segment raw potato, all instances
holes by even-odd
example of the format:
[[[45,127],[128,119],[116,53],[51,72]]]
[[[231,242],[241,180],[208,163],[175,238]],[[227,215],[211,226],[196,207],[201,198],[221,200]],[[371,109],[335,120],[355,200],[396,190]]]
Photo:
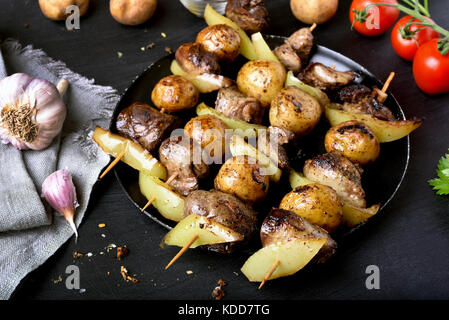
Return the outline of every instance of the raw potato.
[[[315,23],[320,24],[324,23],[331,19],[335,14],[337,10],[338,6],[338,0],[291,0],[290,5],[292,12],[295,17],[302,22],[307,24],[311,24]]]
[[[208,245],[239,241],[243,241],[243,236],[237,232],[201,215],[194,214],[190,214],[179,222],[174,228],[165,235],[161,243],[161,248],[166,245],[170,245],[182,247],[195,235],[199,236],[192,244],[189,248],[194,248],[203,245]]]
[[[170,186],[156,177],[151,176],[145,173],[141,172],[139,174],[139,185],[141,193],[149,200],[155,197],[155,199],[152,204],[164,218],[178,222],[184,218],[184,198],[173,190]]]
[[[328,239],[297,239],[277,244],[271,244],[259,250],[250,257],[245,263],[241,269],[242,273],[252,282],[262,282],[266,274],[275,261],[279,259],[279,263],[273,274],[267,279],[270,280],[294,274],[306,266],[325,244]]]
[[[272,101],[269,113],[270,125],[288,129],[297,136],[301,137],[310,133],[320,121],[322,113],[322,109],[319,103],[314,97],[294,86],[290,86],[283,89],[278,93]]]
[[[291,211],[297,214],[304,219],[323,228],[330,233],[334,231],[340,224],[342,219],[342,206],[336,192],[330,187],[320,184],[315,183],[296,188],[285,196],[281,201],[279,208],[282,209]]]
[[[94,132],[92,138],[103,150],[106,153],[116,157],[123,151],[123,147],[128,149],[121,160],[122,161],[138,171],[142,171],[148,174],[159,178],[163,180],[167,179],[167,171],[165,167],[144,148],[131,140],[110,132],[100,127],[96,127]]]
[[[354,163],[358,163],[363,166],[373,162],[378,158],[380,151],[380,145],[378,139],[369,127],[362,122],[354,121],[347,121],[340,124],[329,129],[325,136],[325,148],[327,152],[337,151]]]
[[[244,30],[240,28],[237,24],[228,18],[221,15],[217,12],[207,3],[204,13],[204,18],[207,24],[209,25],[224,24],[229,26],[239,33],[241,41],[240,52],[243,56],[249,60],[253,60],[257,58],[255,50],[252,42]]]
[[[280,62],[276,56],[272,51],[264,39],[261,33],[257,31],[257,33],[252,34],[251,38],[256,52],[257,58],[259,60],[270,60],[275,62],[280,63]]]
[[[78,6],[80,12],[80,16],[82,16],[87,12],[89,5],[89,0],[39,0],[39,5],[42,12],[49,19],[58,21],[65,20],[70,14],[66,13],[66,8],[72,5]]]
[[[208,106],[203,103],[201,103],[197,106],[196,111],[197,115],[212,115],[218,118],[224,122],[228,128],[234,130],[234,134],[237,134],[243,137],[256,137],[258,133],[258,130],[267,130],[267,127],[260,125],[248,123],[248,122],[241,120],[230,118],[224,115],[218,111]]]
[[[184,128],[184,132],[204,149],[211,158],[220,159],[225,152],[226,143],[225,139],[226,135],[225,131],[227,128],[224,122],[218,118],[212,115],[202,115],[193,118],[187,122]]]
[[[242,137],[235,135],[231,138],[230,145],[230,149],[232,156],[248,156],[256,159],[258,164],[264,167],[265,172],[269,177],[270,181],[279,182],[281,178],[282,172],[274,162],[268,157],[256,148],[251,145],[245,141]]]
[[[150,19],[153,15],[156,9],[157,5],[157,0],[110,0],[110,12],[113,18],[118,22],[124,25],[128,25],[133,26],[141,24],[145,22]]]
[[[170,70],[174,75],[182,76],[187,79],[202,93],[207,93],[215,91],[221,88],[232,86],[235,82],[230,79],[221,75],[211,74],[206,74],[196,75],[190,74],[184,71],[179,65],[176,60],[173,60],[171,65]]]
[[[406,136],[419,127],[424,122],[421,120],[407,120],[387,121],[378,119],[373,116],[365,114],[352,113],[328,107],[325,109],[325,114],[331,125],[334,126],[346,121],[355,120],[362,122],[369,126],[377,137],[380,143],[395,141]]]
[[[345,204],[344,203],[342,214],[342,224],[347,227],[351,228],[356,226],[368,219],[372,217],[378,212],[380,208],[379,204],[374,205],[368,208],[360,208]]]
[[[297,187],[301,187],[305,185],[311,184],[315,183],[314,182],[306,178],[303,174],[298,172],[294,170],[293,169],[290,173],[289,177],[289,181],[292,188],[292,189],[296,189]]]
[[[160,109],[164,109],[169,112],[175,112],[192,108],[197,104],[200,94],[197,88],[187,79],[181,76],[176,75],[173,75],[162,78],[156,85],[151,94],[151,98],[156,107]]]
[[[240,91],[248,96],[256,98],[264,107],[268,107],[279,91],[283,88],[286,77],[286,72],[284,67],[279,63],[269,60],[254,60],[246,63],[239,71],[237,77],[237,85]]]
[[[327,94],[322,91],[319,89],[308,85],[303,82],[296,77],[294,75],[292,71],[288,71],[286,80],[285,84],[285,87],[291,86],[295,86],[312,96],[319,102],[323,109],[329,105],[330,104],[330,100],[327,95]]]
[[[214,181],[215,189],[234,195],[245,202],[254,203],[261,201],[267,196],[269,185],[269,176],[263,174],[263,167],[257,163],[256,159],[248,156],[234,156],[226,161],[221,167]]]

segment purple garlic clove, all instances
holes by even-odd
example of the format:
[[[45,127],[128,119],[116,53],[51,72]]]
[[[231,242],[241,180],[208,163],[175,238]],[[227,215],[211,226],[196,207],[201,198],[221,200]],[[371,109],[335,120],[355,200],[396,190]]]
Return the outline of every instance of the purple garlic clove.
[[[42,193],[45,198],[52,208],[63,215],[75,233],[76,238],[78,238],[78,233],[74,222],[75,208],[78,206],[75,187],[73,183],[71,174],[67,170],[63,169],[50,174],[45,180],[42,185]]]

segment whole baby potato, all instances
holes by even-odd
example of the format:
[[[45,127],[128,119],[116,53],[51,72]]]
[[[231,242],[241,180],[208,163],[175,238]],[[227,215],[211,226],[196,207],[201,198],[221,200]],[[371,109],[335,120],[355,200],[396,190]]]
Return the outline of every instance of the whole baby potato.
[[[353,162],[359,163],[361,165],[365,165],[373,162],[378,158],[380,151],[380,144],[377,138],[371,129],[363,123],[358,121],[347,121],[331,128],[325,135],[325,148],[327,152],[336,151],[340,152],[344,156]]]
[[[42,12],[46,17],[52,20],[61,21],[59,20],[64,20],[72,13],[65,13],[68,6],[74,5],[78,7],[80,12],[80,16],[84,15],[87,11],[89,6],[89,0],[39,0],[39,5]]]
[[[187,122],[184,128],[184,132],[204,149],[208,156],[214,159],[220,160],[225,152],[226,143],[225,142],[226,133],[225,131],[227,128],[223,121],[216,117],[211,115],[202,115],[193,118]]]
[[[156,9],[157,5],[157,0],[110,0],[110,12],[113,18],[118,22],[124,25],[128,25],[132,26],[141,24],[145,22],[150,19],[153,15]]]
[[[221,61],[229,63],[235,60],[239,54],[241,41],[239,34],[232,28],[226,25],[222,24],[218,24],[216,25],[212,25],[205,28],[198,33],[196,40],[196,42],[202,44],[204,49],[209,52],[214,53],[218,58]]]
[[[280,204],[279,208],[282,209],[292,211],[304,219],[311,223],[321,227],[328,232],[334,231],[340,224],[342,220],[342,205],[339,200],[337,193],[330,187],[320,184],[309,184],[297,188],[285,195]]]
[[[269,182],[269,176],[264,174],[262,166],[258,164],[256,159],[248,156],[236,156],[227,160],[220,169],[214,181],[215,189],[234,195],[245,202],[254,203],[261,201],[265,198],[268,192]]]
[[[269,119],[272,126],[285,128],[291,131],[297,136],[305,136],[313,130],[320,120],[322,113],[322,109],[318,101],[313,97],[295,86],[288,86],[277,93],[274,99],[272,100],[269,112]]]
[[[239,70],[236,81],[239,90],[248,96],[255,98],[265,107],[268,107],[278,92],[283,88],[286,77],[286,73],[285,69],[281,64],[274,61],[266,60],[252,60],[243,65],[243,67]]]
[[[337,10],[338,6],[338,0],[291,0],[290,3],[291,10],[293,14],[296,18],[302,22],[307,24],[311,24],[315,23],[320,24],[324,23],[331,19],[335,14]]]
[[[197,103],[199,98],[199,91],[190,81],[181,76],[175,75],[171,75],[161,79],[154,88],[151,94],[151,98],[156,107],[160,109],[164,109],[169,112],[175,112],[194,107]]]

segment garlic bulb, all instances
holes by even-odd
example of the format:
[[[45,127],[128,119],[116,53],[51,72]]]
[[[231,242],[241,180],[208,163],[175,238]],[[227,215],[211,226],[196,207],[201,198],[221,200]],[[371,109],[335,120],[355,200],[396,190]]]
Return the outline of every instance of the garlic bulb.
[[[17,73],[0,80],[0,137],[4,143],[10,143],[19,149],[25,149],[42,150],[49,146],[53,140],[61,131],[66,115],[66,108],[58,89],[50,82],[46,80],[35,78],[23,73]]]

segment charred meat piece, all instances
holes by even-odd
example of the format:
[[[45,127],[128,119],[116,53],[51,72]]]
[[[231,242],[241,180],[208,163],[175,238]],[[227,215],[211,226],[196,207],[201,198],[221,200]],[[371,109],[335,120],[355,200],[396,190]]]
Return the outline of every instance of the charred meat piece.
[[[288,143],[294,139],[294,134],[287,129],[282,128],[273,126],[270,126],[266,132],[266,134],[260,134],[257,140],[257,148],[263,153],[269,157],[273,162],[278,164],[281,168],[285,169],[290,167],[288,156],[286,151],[283,145]]]
[[[196,43],[190,42],[192,43],[186,43],[180,46],[175,53],[175,57],[177,62],[184,71],[189,73],[198,75],[206,73],[211,74],[220,74],[220,68],[217,55],[213,53],[209,52],[204,48],[202,44]]]
[[[232,87],[220,89],[218,93],[215,105],[215,109],[223,114],[228,117],[236,119],[243,120],[250,123],[261,123],[263,117],[264,109],[261,105],[257,99],[247,96],[240,92],[236,86],[232,86]]]
[[[173,179],[170,184],[177,192],[184,196],[185,196],[198,189],[199,183],[199,179],[207,177],[209,173],[209,166],[202,161],[202,151],[200,146],[196,144],[193,140],[187,137],[177,136],[178,137],[173,136],[163,141],[159,149],[159,159],[161,162],[167,169],[169,177],[176,174],[176,178]]]
[[[301,59],[305,61],[307,60],[313,47],[314,42],[314,38],[312,32],[309,28],[302,28],[295,32],[286,40],[286,44],[290,46]]]
[[[304,82],[308,84],[324,91],[329,90],[334,90],[344,86],[350,83],[354,80],[355,76],[353,71],[340,72],[326,66],[320,63],[312,63],[301,73],[300,77]]]
[[[185,200],[184,215],[196,214],[204,216],[221,224],[241,234],[245,241],[251,238],[254,234],[256,230],[257,218],[257,212],[236,197],[230,194],[215,190],[208,191],[202,190],[198,190],[191,193]],[[234,242],[207,246],[208,250],[225,253],[229,253],[233,251],[238,243]]]
[[[360,208],[366,208],[365,193],[361,184],[361,175],[357,166],[338,152],[336,151],[332,151],[323,155],[320,155],[306,161],[303,170],[305,177],[313,181],[333,188],[343,202]]]
[[[180,118],[172,115],[162,113],[148,105],[143,103],[136,102],[131,105],[120,112],[117,118],[116,127],[119,133],[120,134],[126,137],[134,140],[141,144],[146,149],[150,152],[155,151],[163,139],[173,130],[181,126],[182,122]]]
[[[292,141],[295,137],[295,134],[289,130],[288,129],[274,126],[269,126],[268,129],[268,134],[271,138],[270,137],[271,141],[276,140],[277,144],[282,145],[287,144]]]
[[[263,222],[260,231],[260,235],[263,247],[276,243],[290,241],[296,239],[323,238],[328,240],[315,257],[313,261],[317,263],[325,263],[329,258],[335,254],[337,248],[337,244],[324,229],[308,222],[293,212],[281,209],[273,208]]]
[[[290,45],[286,43],[282,44],[284,45],[279,46],[273,50],[274,53],[280,62],[289,70],[296,74],[302,70],[302,63],[301,59],[296,52],[292,49]]]
[[[389,121],[397,120],[390,110],[383,104],[385,97],[384,93],[376,87],[372,89],[360,84],[352,84],[343,88],[338,91],[338,96],[343,103],[341,109],[349,112],[369,114],[379,119]]]
[[[244,30],[248,33],[252,34],[267,29],[269,25],[269,14],[264,4],[264,0],[228,0],[227,3],[225,12],[226,16],[236,23]]]

